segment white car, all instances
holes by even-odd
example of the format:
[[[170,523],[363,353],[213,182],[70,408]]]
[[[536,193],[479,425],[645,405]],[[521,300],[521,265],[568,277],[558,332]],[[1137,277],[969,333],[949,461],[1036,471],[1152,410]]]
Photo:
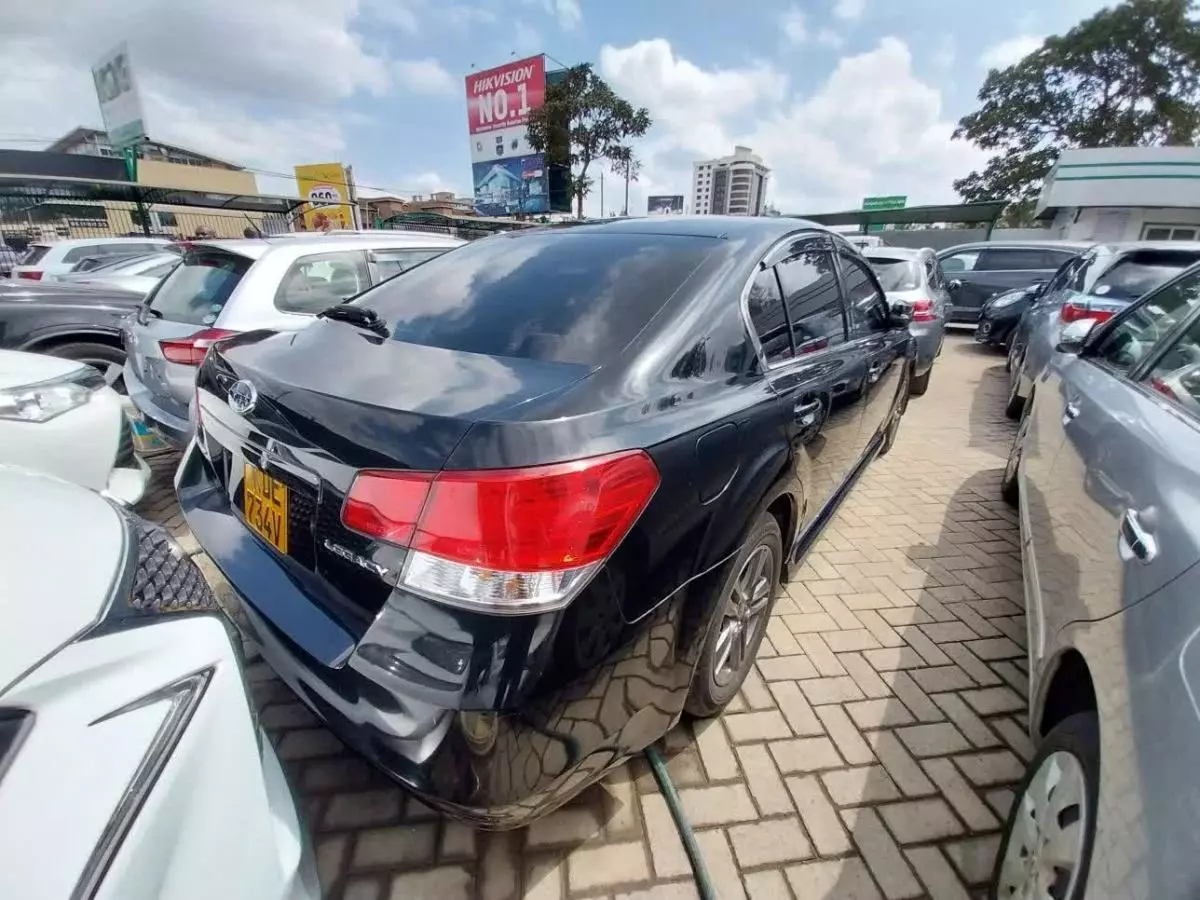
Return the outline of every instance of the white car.
[[[0,350],[0,463],[47,473],[97,491],[128,506],[141,499],[151,475],[149,467],[134,454],[132,436],[121,398],[106,382],[99,370],[80,362],[42,354]],[[11,505],[7,497],[1,506]]]
[[[0,897],[27,900],[98,897],[107,900],[316,900],[320,895],[312,852],[280,762],[252,715],[244,681],[240,647],[197,567],[164,530],[77,486],[0,466],[0,567],[6,579],[0,602],[0,828]]]
[[[12,278],[48,282],[57,280],[59,276],[71,272],[76,264],[87,257],[108,257],[117,258],[156,253],[174,245],[168,238],[142,237],[113,237],[109,238],[83,238],[31,243],[18,264],[12,267]]]

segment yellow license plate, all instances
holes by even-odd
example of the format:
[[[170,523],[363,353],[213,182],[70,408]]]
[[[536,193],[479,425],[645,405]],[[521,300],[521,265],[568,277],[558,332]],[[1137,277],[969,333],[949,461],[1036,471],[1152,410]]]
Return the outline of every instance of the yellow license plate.
[[[244,467],[243,496],[244,517],[249,528],[285,555],[288,550],[288,490],[286,486],[252,464],[247,462]]]

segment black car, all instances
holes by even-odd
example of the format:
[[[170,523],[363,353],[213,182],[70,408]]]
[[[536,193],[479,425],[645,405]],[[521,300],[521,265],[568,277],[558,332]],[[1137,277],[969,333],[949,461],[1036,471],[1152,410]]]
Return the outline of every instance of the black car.
[[[781,584],[872,458],[890,449],[904,408],[914,351],[904,316],[889,311],[873,271],[846,241],[811,223],[781,218],[670,217],[501,234],[467,245],[372,288],[296,334],[247,333],[213,347],[197,372],[197,431],[176,475],[179,501],[191,530],[241,598],[231,615],[276,671],[337,734],[432,806],[485,827],[514,827],[552,809],[664,734],[684,714],[715,716],[734,696],[754,659]]]
[[[20,281],[0,283],[0,348],[46,353],[91,364],[104,371],[110,363],[123,367],[125,358],[119,322],[139,305],[143,298],[141,294],[104,288]]]
[[[963,324],[974,324],[979,320],[981,308],[987,300],[997,294],[1018,288],[1023,288],[1047,281],[1062,264],[1075,257],[1090,245],[1078,242],[1039,240],[1025,242],[997,240],[957,245],[938,252],[938,258],[950,286],[952,305],[949,322]]]
[[[987,346],[1006,348],[1010,338],[1025,311],[1035,302],[1038,295],[1044,289],[1044,284],[1040,284],[1004,292],[988,299],[980,310],[979,319],[974,335],[974,340]]]

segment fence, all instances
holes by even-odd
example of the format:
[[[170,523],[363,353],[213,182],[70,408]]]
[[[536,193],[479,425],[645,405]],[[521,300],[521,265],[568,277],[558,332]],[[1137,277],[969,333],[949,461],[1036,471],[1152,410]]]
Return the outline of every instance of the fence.
[[[206,236],[227,238],[242,237],[248,233],[273,234],[291,232],[295,210],[301,205],[299,200],[251,195],[241,196],[145,187],[117,182],[92,182],[67,178],[33,178],[0,176],[0,242],[20,251],[33,242],[73,238],[154,235],[179,238]]]

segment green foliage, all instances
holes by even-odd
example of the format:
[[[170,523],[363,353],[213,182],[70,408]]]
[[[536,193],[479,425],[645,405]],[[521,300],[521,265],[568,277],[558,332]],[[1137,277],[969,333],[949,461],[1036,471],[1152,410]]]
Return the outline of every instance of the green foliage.
[[[547,166],[565,167],[569,173],[568,190],[576,198],[578,213],[581,217],[583,200],[590,190],[592,181],[587,172],[593,161],[605,159],[614,162],[633,158],[625,141],[644,135],[652,122],[646,108],[636,108],[616,94],[592,69],[590,63],[569,68],[562,79],[547,85],[544,105],[530,115],[528,127],[529,142],[536,151],[545,154]]]
[[[1049,37],[1042,46],[1005,70],[990,70],[978,95],[981,108],[961,119],[953,136],[970,140],[995,153],[984,168],[954,182],[954,187],[966,202],[1007,198],[1018,208],[1006,210],[1005,225],[1032,220],[1032,210],[1045,177],[1061,150],[1070,148],[1193,144],[1200,135],[1200,24],[1190,18],[1191,0],[1128,0],[1090,17],[1062,36]]]

